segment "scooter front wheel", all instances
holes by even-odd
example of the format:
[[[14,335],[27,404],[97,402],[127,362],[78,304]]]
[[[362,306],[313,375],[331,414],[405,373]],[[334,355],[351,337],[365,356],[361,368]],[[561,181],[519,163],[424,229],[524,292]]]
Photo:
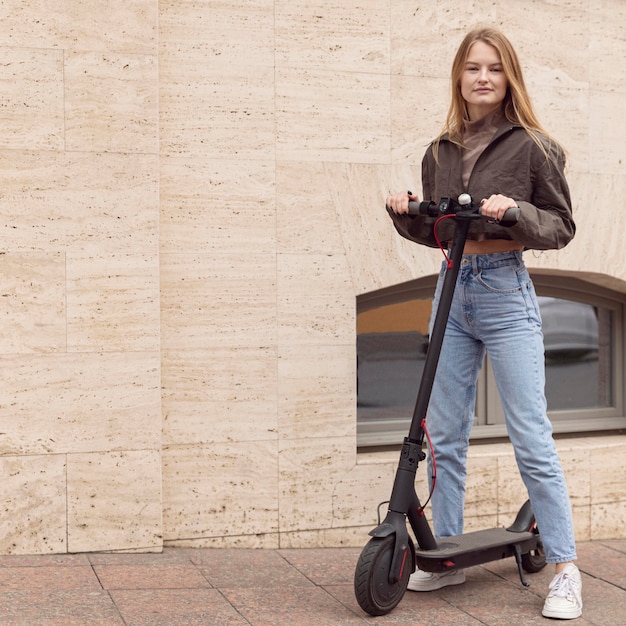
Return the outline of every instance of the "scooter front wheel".
[[[412,550],[407,550],[408,557],[399,580],[393,583],[389,580],[395,544],[395,534],[381,538],[375,537],[368,542],[362,551],[357,564],[354,580],[355,596],[361,608],[372,616],[380,616],[391,612],[400,602],[407,588],[409,577],[414,569]]]

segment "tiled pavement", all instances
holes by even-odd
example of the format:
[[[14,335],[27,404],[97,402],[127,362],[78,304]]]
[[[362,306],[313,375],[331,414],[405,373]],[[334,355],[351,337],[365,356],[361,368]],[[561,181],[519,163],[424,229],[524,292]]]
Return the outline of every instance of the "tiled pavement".
[[[363,612],[355,600],[352,581],[359,548],[253,550],[243,549],[194,549],[170,548],[159,554],[92,554],[0,557],[0,624],[34,626],[123,625],[298,626],[378,624],[456,626],[462,625],[521,626],[556,623],[540,616],[544,595],[553,572],[552,566],[528,577],[531,588],[521,587],[513,558],[469,569],[466,584],[425,594],[408,591],[397,608],[386,616],[373,618]],[[584,615],[571,623],[616,626],[626,625],[626,539],[580,543],[578,564],[583,574]]]

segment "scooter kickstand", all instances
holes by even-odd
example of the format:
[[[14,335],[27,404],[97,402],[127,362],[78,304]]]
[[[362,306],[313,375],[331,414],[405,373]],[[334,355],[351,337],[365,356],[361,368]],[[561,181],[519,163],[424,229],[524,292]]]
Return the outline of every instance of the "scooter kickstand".
[[[519,544],[514,545],[515,559],[517,564],[519,576],[521,582],[524,587],[528,587],[531,585],[525,579],[522,564],[522,560],[521,549]]]

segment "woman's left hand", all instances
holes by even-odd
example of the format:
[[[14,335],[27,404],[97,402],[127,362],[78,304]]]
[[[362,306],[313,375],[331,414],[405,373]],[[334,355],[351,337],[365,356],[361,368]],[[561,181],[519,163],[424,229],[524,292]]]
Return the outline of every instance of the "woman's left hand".
[[[481,200],[481,214],[485,216],[490,217],[497,221],[503,219],[504,215],[509,208],[517,207],[517,203],[512,198],[499,194],[493,194],[488,198]]]

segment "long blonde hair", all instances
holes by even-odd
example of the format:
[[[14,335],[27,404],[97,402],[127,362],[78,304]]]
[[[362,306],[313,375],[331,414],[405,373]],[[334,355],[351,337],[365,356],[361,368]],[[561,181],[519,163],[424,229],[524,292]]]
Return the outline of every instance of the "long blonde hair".
[[[435,140],[433,145],[436,157],[440,141],[445,134],[452,142],[462,145],[464,121],[467,117],[466,104],[461,92],[461,79],[471,47],[478,41],[484,42],[497,50],[501,60],[503,70],[508,82],[507,90],[502,106],[505,115],[508,121],[524,128],[547,157],[548,151],[545,140],[548,139],[548,145],[555,144],[565,153],[562,147],[542,127],[536,115],[524,81],[521,65],[513,46],[503,33],[493,27],[480,27],[469,32],[460,44],[454,59],[451,72],[451,102],[443,130]]]

